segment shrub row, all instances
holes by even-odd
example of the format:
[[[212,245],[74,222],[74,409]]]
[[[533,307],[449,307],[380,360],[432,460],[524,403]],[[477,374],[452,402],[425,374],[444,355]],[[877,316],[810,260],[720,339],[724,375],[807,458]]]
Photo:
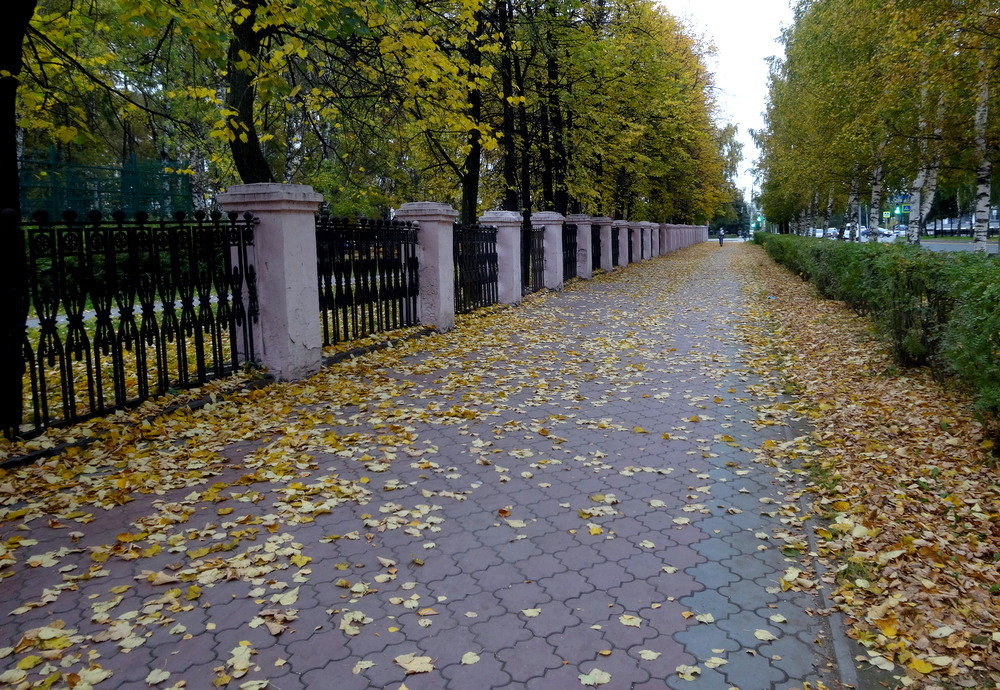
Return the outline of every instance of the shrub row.
[[[973,252],[932,252],[900,244],[854,243],[760,233],[757,240],[775,261],[813,283],[825,297],[841,300],[873,322],[881,335],[888,341],[901,366],[929,365],[939,375],[954,378],[970,388],[981,410],[1000,413],[1000,260]]]

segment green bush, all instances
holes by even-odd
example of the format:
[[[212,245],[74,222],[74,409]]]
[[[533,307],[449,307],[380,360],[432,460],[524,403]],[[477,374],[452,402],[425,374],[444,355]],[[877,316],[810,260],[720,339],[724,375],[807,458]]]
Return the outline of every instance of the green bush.
[[[758,234],[756,239],[776,262],[813,283],[825,297],[840,300],[872,320],[902,366],[929,365],[940,375],[956,378],[971,389],[981,410],[1000,413],[1000,260],[984,255],[965,252],[934,253],[899,244],[849,243],[787,235]]]

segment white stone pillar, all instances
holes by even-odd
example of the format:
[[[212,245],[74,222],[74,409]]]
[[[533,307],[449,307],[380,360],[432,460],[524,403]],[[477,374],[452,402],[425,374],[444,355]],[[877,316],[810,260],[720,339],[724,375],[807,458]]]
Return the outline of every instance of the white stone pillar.
[[[577,276],[582,279],[591,279],[593,274],[592,257],[592,247],[591,218],[585,214],[571,214],[566,217],[567,224],[575,224],[577,228]]]
[[[315,218],[322,197],[309,186],[273,183],[234,185],[217,198],[224,211],[252,212],[259,220],[255,233],[254,244],[248,253],[256,272],[256,285],[260,309],[259,320],[254,329],[254,349],[260,363],[277,379],[286,381],[305,378],[320,370],[322,359],[322,337],[319,304]]]
[[[544,259],[543,263],[544,287],[555,290],[561,289],[563,285],[562,229],[565,218],[560,213],[549,211],[542,211],[531,214],[532,225],[540,225],[544,227],[543,246]]]
[[[633,221],[628,223],[630,239],[632,245],[633,259],[636,263],[642,260],[642,240],[641,236],[642,230],[641,223],[637,221]]]
[[[660,223],[651,223],[650,231],[652,240],[652,255],[654,258],[661,256],[661,238]]]
[[[448,205],[434,202],[410,202],[402,205],[395,215],[396,219],[419,223],[418,238],[419,288],[418,313],[421,324],[428,325],[440,332],[448,331],[454,326],[455,304],[454,223],[460,213]]]
[[[522,215],[513,211],[489,211],[480,216],[480,224],[497,227],[498,283],[498,299],[501,304],[519,304],[522,298],[522,262],[521,243]]]
[[[608,217],[597,217],[591,219],[591,222],[599,226],[600,240],[600,267],[605,271],[609,271],[613,269],[611,244],[613,236],[612,229],[612,219]]]
[[[618,229],[618,241],[619,245],[618,258],[618,266],[623,267],[629,265],[628,254],[628,249],[630,241],[630,233],[627,221],[621,220],[615,220],[612,225]]]
[[[643,221],[640,223],[642,236],[643,258],[644,260],[652,258],[652,223],[648,221]]]

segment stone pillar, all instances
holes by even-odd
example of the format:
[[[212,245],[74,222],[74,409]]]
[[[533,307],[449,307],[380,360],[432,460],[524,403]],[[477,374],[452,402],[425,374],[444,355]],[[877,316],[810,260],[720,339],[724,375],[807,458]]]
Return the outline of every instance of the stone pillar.
[[[402,205],[395,215],[395,219],[419,222],[418,239],[419,287],[418,312],[420,323],[431,327],[440,332],[448,331],[454,326],[455,306],[454,223],[460,213],[448,205],[434,202],[410,202]]]
[[[658,257],[661,255],[661,238],[660,223],[651,223],[650,231],[652,239],[652,257]]]
[[[591,218],[585,214],[571,214],[566,217],[566,223],[577,225],[577,276],[582,279],[590,279],[593,273],[592,256]]]
[[[644,221],[640,223],[642,236],[643,258],[644,260],[652,258],[652,223],[648,221]]]
[[[480,224],[497,227],[498,283],[498,299],[501,304],[519,304],[522,298],[522,262],[521,243],[522,215],[513,211],[489,211],[480,216]]]
[[[600,267],[605,271],[609,271],[613,269],[611,244],[613,236],[612,229],[612,219],[608,217],[597,217],[591,219],[592,224],[599,225],[600,241]]]
[[[260,363],[279,380],[299,380],[319,371],[322,361],[322,337],[319,304],[315,218],[322,197],[309,186],[273,183],[233,185],[217,199],[224,211],[252,212],[258,219],[253,247],[249,248],[250,262],[255,267],[257,291],[260,309],[259,320],[254,329],[254,348]]]
[[[628,265],[628,249],[630,241],[630,233],[628,223],[623,220],[615,220],[612,225],[618,229],[618,240],[619,244],[618,259],[618,265],[623,267]]]
[[[642,230],[641,223],[637,221],[633,221],[628,223],[630,239],[632,245],[633,259],[636,263],[642,260],[642,235],[641,237]]]
[[[561,289],[563,285],[562,228],[565,217],[557,212],[547,211],[542,211],[531,214],[532,225],[540,225],[544,226],[543,247],[544,259],[543,263],[544,273],[544,287],[555,290]]]

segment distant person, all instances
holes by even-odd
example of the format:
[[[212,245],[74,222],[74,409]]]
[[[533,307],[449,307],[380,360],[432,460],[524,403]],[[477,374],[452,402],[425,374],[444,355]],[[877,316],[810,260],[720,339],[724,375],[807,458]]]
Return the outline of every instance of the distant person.
[[[719,240],[719,243],[720,247],[723,246],[724,239],[726,234],[724,229],[720,228],[718,231],[717,235]]]

